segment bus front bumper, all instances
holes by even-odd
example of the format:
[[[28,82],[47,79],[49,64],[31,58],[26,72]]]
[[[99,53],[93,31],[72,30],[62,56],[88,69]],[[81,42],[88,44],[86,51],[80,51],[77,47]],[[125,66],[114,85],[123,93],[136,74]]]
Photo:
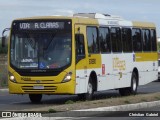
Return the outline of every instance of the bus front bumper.
[[[14,83],[10,81],[8,82],[9,86],[9,93],[14,94],[75,94],[75,90],[74,86],[75,86],[73,81],[68,82],[64,83],[52,84],[26,84]]]

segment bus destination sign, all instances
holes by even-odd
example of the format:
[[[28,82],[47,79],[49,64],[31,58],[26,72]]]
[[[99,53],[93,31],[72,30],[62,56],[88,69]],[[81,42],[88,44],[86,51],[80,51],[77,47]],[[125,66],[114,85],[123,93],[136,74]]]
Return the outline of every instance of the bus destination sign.
[[[14,28],[18,29],[19,30],[44,30],[59,29],[64,29],[65,23],[66,22],[52,22],[54,21],[47,22],[49,21],[45,22],[44,21],[42,22],[28,22],[24,21],[26,22],[14,22],[13,24]],[[68,23],[69,25],[69,22]]]

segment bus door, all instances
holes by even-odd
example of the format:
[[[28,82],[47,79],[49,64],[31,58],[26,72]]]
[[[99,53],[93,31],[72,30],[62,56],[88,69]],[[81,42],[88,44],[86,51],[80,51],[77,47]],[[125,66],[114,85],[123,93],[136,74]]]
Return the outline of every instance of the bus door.
[[[82,93],[86,93],[87,89],[86,85],[87,86],[88,85],[87,80],[87,64],[86,53],[85,44],[86,46],[85,39],[86,38],[85,33],[86,29],[85,26],[81,25],[75,25],[75,46],[76,62],[76,88],[75,93],[78,94]]]
[[[94,88],[93,89],[98,91],[98,90],[102,88],[103,85],[105,85],[103,81],[104,81],[103,73],[104,75],[105,73],[105,66],[103,66],[104,71],[103,69],[102,71],[102,63],[100,51],[99,39],[98,32],[98,28],[95,26],[87,26],[86,29],[86,33],[87,49],[87,65],[88,79],[88,81],[90,77],[91,79],[91,81]]]

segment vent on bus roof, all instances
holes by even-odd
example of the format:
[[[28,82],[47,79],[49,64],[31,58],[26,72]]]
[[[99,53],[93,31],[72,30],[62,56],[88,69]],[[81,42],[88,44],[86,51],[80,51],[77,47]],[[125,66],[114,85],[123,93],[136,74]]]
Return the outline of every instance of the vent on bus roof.
[[[81,17],[95,18],[105,18],[107,16],[111,16],[107,14],[91,13],[77,13],[72,16]]]
[[[96,19],[120,19],[118,20],[122,19],[122,17],[113,15],[106,14],[94,13],[77,13],[72,15],[75,17],[84,17]]]

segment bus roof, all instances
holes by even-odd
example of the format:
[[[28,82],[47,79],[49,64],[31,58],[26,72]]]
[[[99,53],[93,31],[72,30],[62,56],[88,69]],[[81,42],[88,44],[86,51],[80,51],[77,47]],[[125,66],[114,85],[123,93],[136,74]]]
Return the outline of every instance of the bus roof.
[[[91,13],[77,13],[70,16],[55,15],[51,16],[42,16],[32,17],[16,19],[17,20],[37,20],[42,19],[40,20],[49,19],[71,19],[75,22],[74,23],[80,24],[78,23],[87,24],[91,24],[91,25],[93,24],[103,26],[108,26],[106,25],[115,26],[120,26],[137,27],[148,27],[155,28],[155,24],[151,22],[146,22],[134,21],[130,21],[126,20],[119,16],[116,16],[107,14]]]

